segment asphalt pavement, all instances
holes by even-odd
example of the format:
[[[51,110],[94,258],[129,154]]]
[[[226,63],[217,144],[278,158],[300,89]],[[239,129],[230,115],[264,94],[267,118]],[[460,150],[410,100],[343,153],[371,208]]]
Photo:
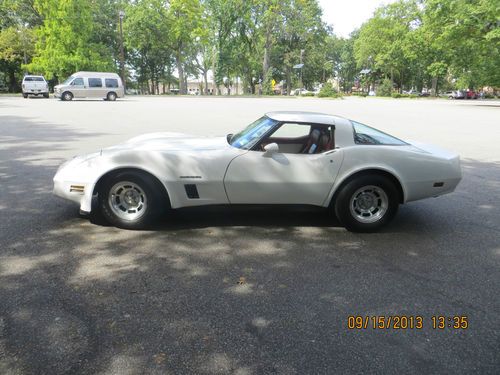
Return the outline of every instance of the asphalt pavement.
[[[0,96],[0,374],[321,374],[499,374],[500,357],[500,102],[361,98],[334,100],[307,98],[132,97],[115,102],[93,101],[62,102],[57,100]],[[171,131],[202,135],[221,135],[235,132],[270,110],[310,110],[342,115],[373,126],[401,138],[433,143],[462,154],[463,180],[453,194],[403,205],[393,223],[377,234],[357,234],[348,232],[322,211],[286,208],[197,208],[178,211],[146,231],[127,231],[104,225],[100,217],[80,217],[77,205],[52,196],[52,178],[59,164],[74,155],[94,151],[146,132]],[[367,329],[349,329],[349,316],[374,317],[422,317],[422,329],[372,329],[371,317]],[[467,318],[467,328],[451,328],[455,316]],[[445,316],[445,328],[433,328],[432,317]]]

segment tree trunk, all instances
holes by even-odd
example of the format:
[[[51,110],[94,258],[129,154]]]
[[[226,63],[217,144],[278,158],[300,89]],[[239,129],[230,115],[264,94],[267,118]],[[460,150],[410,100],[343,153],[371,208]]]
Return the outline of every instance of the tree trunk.
[[[438,79],[437,77],[433,77],[432,80],[432,92],[433,96],[437,96],[437,83]]]
[[[204,83],[205,87],[204,88],[204,95],[208,95],[208,72],[206,68],[203,73]]]
[[[176,55],[176,61],[179,78],[179,92],[182,96],[187,94],[187,88],[184,75],[184,71],[183,67],[181,54],[179,50]]]
[[[286,68],[286,72],[287,90],[287,95],[290,95],[291,91],[291,69],[288,65]]]
[[[9,69],[9,92],[13,93],[19,91],[19,87],[17,81],[14,68],[13,70],[12,68],[10,71]]]
[[[216,96],[216,86],[217,88],[216,81],[216,64],[215,53],[216,55],[215,46],[214,48],[214,54],[212,60],[212,70],[213,80],[212,95]]]
[[[263,68],[262,76],[264,81],[269,69],[269,52],[271,45],[271,34],[270,30],[267,30],[266,35],[266,39],[264,47]]]

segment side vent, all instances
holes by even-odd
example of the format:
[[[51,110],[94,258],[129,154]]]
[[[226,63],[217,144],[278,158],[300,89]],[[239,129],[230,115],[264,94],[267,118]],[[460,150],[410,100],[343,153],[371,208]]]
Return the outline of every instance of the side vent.
[[[82,185],[70,185],[70,192],[73,193],[79,193],[83,194],[84,192],[84,186]]]
[[[194,184],[186,184],[184,185],[187,196],[190,199],[199,199],[199,194],[197,188],[198,187]]]

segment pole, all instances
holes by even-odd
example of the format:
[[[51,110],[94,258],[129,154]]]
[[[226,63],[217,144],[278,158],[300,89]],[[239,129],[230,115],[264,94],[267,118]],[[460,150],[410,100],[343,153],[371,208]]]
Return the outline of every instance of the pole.
[[[123,10],[119,10],[119,23],[120,43],[120,70],[122,82],[125,92],[126,84],[125,77],[124,56],[123,35],[122,21],[125,14]]]

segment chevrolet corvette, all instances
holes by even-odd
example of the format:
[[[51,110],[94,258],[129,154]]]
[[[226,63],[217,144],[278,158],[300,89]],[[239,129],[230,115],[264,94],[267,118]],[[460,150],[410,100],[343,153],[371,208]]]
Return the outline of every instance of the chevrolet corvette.
[[[278,204],[319,206],[331,211],[348,231],[373,232],[391,221],[401,204],[453,192],[461,179],[460,159],[457,154],[429,145],[413,142],[407,142],[355,121],[327,114],[306,112],[271,112],[258,119],[240,132],[219,137],[197,137],[176,133],[155,133],[142,135],[95,153],[75,157],[60,166],[54,178],[54,194],[78,203],[83,213],[90,213],[93,208],[92,199],[96,197],[95,209],[99,209],[105,219],[115,226],[131,229],[143,228],[170,210],[184,207],[208,205],[274,205]]]

